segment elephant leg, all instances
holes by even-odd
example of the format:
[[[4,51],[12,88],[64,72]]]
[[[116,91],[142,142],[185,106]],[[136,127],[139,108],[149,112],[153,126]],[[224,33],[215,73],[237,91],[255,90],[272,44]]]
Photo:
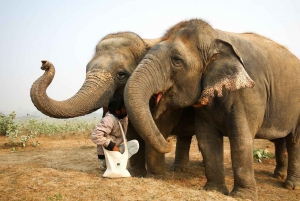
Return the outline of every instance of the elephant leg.
[[[130,122],[129,121],[126,137],[128,141],[133,140],[133,139],[138,140],[139,144],[139,149],[137,153],[131,156],[131,157],[129,160],[130,167],[129,170],[132,176],[141,177],[142,177],[146,176],[147,172],[145,164],[146,164],[145,155],[146,151],[145,144],[141,137],[138,134]]]
[[[226,126],[223,131],[228,135],[230,141],[231,155],[234,179],[234,186],[230,195],[234,197],[244,199],[257,200],[257,192],[256,183],[254,178],[253,161],[253,144],[254,138],[250,131],[247,120],[243,114],[239,113],[231,113],[226,124]],[[223,134],[216,128],[202,120],[201,113],[196,112],[196,133],[199,145],[204,161],[206,179],[207,177],[207,182],[204,187],[206,189],[219,191],[228,194],[228,190],[225,183],[223,142]]]
[[[146,156],[147,172],[147,176],[156,176],[163,175],[166,173],[165,160],[165,155],[164,153],[160,153],[156,151],[150,146],[146,145]]]
[[[229,119],[227,131],[230,143],[231,155],[234,179],[234,186],[232,191],[230,195],[237,198],[253,200],[255,201],[259,199],[258,198],[256,183],[254,175],[253,154],[254,135],[251,133],[251,129],[248,123],[248,120],[244,114],[239,111],[231,115]]]
[[[187,171],[187,170],[189,166],[189,154],[192,137],[192,136],[183,137],[181,136],[177,136],[176,147],[175,157],[174,164],[174,170],[177,171]]]
[[[254,140],[250,134],[248,136],[244,135],[243,137],[239,136],[230,138],[231,155],[232,163],[234,178],[234,186],[232,191],[230,194],[231,196],[244,199],[256,200],[258,199],[257,194],[256,182],[254,177],[253,160],[253,142]]]
[[[205,168],[205,174],[207,181],[204,187],[205,190],[215,190],[223,193],[227,195],[229,194],[228,188],[226,187],[225,180],[224,163],[223,154],[224,156],[223,149],[223,137],[221,133],[215,128],[209,124],[202,120],[201,115],[196,115],[196,122],[195,126],[196,132],[196,136],[198,141],[198,145],[202,154]]]
[[[146,145],[146,157],[147,171],[147,175],[151,176],[150,175],[158,177],[159,175],[163,175],[166,173],[165,154],[161,153],[158,152],[153,149],[152,146],[147,146],[147,143]],[[170,109],[163,112],[165,113],[158,118],[160,119],[156,119],[155,122],[160,131],[165,139],[169,137],[172,130],[178,123],[179,118],[182,113],[182,109],[170,110]]]
[[[129,170],[132,176],[139,177],[145,177],[147,173],[147,171],[145,165],[146,164],[145,157],[145,145],[144,141],[140,140],[142,141],[137,140],[139,141],[139,149],[137,153],[131,156],[131,157],[129,160],[130,167]]]
[[[286,179],[287,173],[288,158],[287,153],[286,143],[284,138],[279,138],[281,139],[270,140],[274,143],[275,147],[276,165],[276,167],[274,171],[274,177],[280,179]]]
[[[296,189],[300,189],[300,141],[298,135],[299,137],[300,133],[295,134],[297,135],[290,134],[286,137],[286,141],[288,154],[288,162],[287,177],[283,185],[286,188],[292,190]]]

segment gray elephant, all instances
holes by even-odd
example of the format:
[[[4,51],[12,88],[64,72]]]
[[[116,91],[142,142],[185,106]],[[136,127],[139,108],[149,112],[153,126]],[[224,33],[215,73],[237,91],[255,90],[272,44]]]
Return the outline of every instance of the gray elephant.
[[[234,186],[230,195],[236,197],[257,200],[257,190],[253,167],[253,146],[254,138],[269,139],[282,148],[275,151],[284,153],[286,143],[288,159],[287,177],[283,185],[289,189],[297,189],[300,185],[300,90],[300,61],[284,47],[275,43],[271,40],[253,33],[237,34],[214,29],[207,23],[201,20],[195,19],[189,21],[183,21],[168,30],[164,36],[162,41],[151,49],[140,63],[127,82],[124,94],[126,108],[134,126],[143,139],[149,142],[158,151],[165,153],[171,151],[171,146],[164,138],[151,119],[151,115],[146,100],[156,94],[157,104],[152,114],[154,119],[158,118],[166,109],[176,109],[191,106],[195,106],[195,120],[196,134],[201,152],[203,156],[207,181],[204,188],[208,190],[217,190],[227,194],[229,193],[225,183],[223,152],[223,136],[227,136],[230,142],[232,163],[234,178]],[[278,158],[277,162],[285,163]],[[130,100],[140,100],[134,102]]]
[[[122,32],[114,34],[110,34],[106,36],[97,44],[95,55],[87,65],[86,70],[86,78],[84,83],[80,90],[72,97],[64,101],[57,101],[50,98],[46,95],[46,90],[54,77],[55,69],[53,65],[47,61],[42,61],[42,69],[46,71],[40,78],[33,83],[30,94],[32,101],[38,110],[51,117],[58,118],[70,118],[85,115],[108,105],[108,101],[114,96],[123,96],[123,90],[128,78],[135,69],[138,63],[152,46],[160,41],[160,39],[143,39],[134,33],[130,32]],[[174,135],[178,133],[178,143],[174,165],[177,170],[186,170],[189,160],[189,150],[192,136],[195,134],[194,124],[185,121],[190,117],[194,118],[192,109],[183,110],[179,109],[167,114],[159,120],[158,126],[166,137],[171,131],[175,127]],[[149,147],[147,147],[129,122],[127,137],[129,140],[136,139],[140,141],[140,150],[130,160],[132,174],[146,176],[146,171],[145,164],[147,162],[148,172],[152,174],[165,174],[164,154],[158,153]],[[181,132],[184,127],[192,128]],[[184,121],[179,121],[180,116]],[[181,126],[181,130],[176,128]],[[144,156],[147,151],[147,157]]]

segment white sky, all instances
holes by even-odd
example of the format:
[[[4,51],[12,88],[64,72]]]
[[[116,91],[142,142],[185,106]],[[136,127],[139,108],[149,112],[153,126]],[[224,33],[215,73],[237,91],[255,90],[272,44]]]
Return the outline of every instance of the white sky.
[[[36,109],[33,105],[30,98],[30,88],[32,84],[43,72],[40,68],[42,60],[48,60],[53,63],[56,68],[56,75],[47,92],[52,99],[64,100],[70,97],[78,91],[85,79],[85,66],[93,56],[95,47],[99,40],[109,33],[124,31],[131,31],[137,33],[143,38],[156,38],[162,36],[168,28],[183,20],[199,18],[208,22],[215,28],[232,32],[254,32],[270,38],[286,47],[300,59],[300,0],[249,0],[245,1],[229,0],[193,0],[153,0],[149,1],[137,0],[88,0],[29,0],[25,1],[17,0],[0,0],[0,112],[9,113],[16,110],[17,114],[30,113],[36,113]]]

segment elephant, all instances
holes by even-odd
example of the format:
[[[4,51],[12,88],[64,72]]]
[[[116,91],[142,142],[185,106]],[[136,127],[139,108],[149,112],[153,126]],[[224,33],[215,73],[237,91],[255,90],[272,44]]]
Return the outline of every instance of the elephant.
[[[132,32],[121,32],[110,34],[106,36],[97,44],[95,54],[86,67],[86,78],[80,90],[72,97],[64,101],[57,101],[47,97],[46,90],[55,76],[55,69],[53,64],[48,61],[42,61],[43,64],[41,68],[45,71],[43,75],[33,83],[30,93],[32,101],[36,108],[44,114],[51,117],[58,118],[72,118],[88,114],[99,109],[108,105],[108,101],[114,96],[123,96],[124,87],[129,77],[136,67],[139,62],[150,48],[161,40],[160,38],[156,39],[144,39]],[[159,120],[161,122],[158,126],[164,132],[172,132],[176,135],[178,132],[177,143],[178,143],[174,165],[174,167],[177,171],[186,170],[189,160],[189,150],[192,136],[195,134],[194,124],[186,121],[187,115],[193,117],[194,110],[188,109],[183,112],[180,110],[169,113],[169,117],[164,117]],[[140,142],[140,148],[139,152],[130,158],[131,172],[134,176],[146,176],[147,173],[156,175],[165,173],[164,154],[159,153],[147,147],[147,143],[145,144],[136,132],[131,123],[129,123],[127,135],[127,140],[136,139]],[[175,125],[181,127],[192,128],[182,133]],[[183,121],[179,121],[180,115]],[[147,163],[147,171],[144,164]],[[188,115],[190,111],[193,115]],[[170,131],[173,127],[175,131]]]
[[[206,22],[200,19],[191,19],[177,24],[169,29],[162,38],[162,41],[151,48],[140,63],[129,79],[125,87],[124,98],[127,111],[136,130],[143,139],[151,144],[154,149],[162,153],[167,153],[172,149],[171,144],[165,140],[154,122],[165,110],[183,108],[193,106],[195,113],[195,130],[198,143],[204,161],[206,181],[203,189],[210,190],[216,190],[234,197],[254,200],[258,198],[253,166],[253,144],[255,138],[271,140],[275,143],[276,154],[283,156],[286,149],[287,153],[287,175],[283,185],[286,189],[297,189],[300,185],[300,87],[300,60],[284,47],[267,38],[254,33],[233,33],[215,29]],[[229,192],[225,182],[223,154],[223,137],[228,137],[230,144],[234,183],[233,191]],[[153,96],[156,96],[156,106],[153,111],[149,111],[146,100]],[[276,160],[280,165],[286,163],[279,156]],[[133,104],[132,100],[136,100]]]

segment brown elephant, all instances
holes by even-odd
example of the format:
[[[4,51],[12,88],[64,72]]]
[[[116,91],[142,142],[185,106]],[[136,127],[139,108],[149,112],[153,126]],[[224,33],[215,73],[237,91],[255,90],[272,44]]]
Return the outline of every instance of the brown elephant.
[[[207,181],[204,188],[210,190],[217,190],[227,194],[229,193],[225,183],[223,152],[223,136],[227,136],[230,142],[234,181],[234,186],[230,195],[241,198],[257,200],[257,190],[253,167],[253,143],[255,138],[267,139],[275,142],[276,152],[284,153],[285,147],[288,153],[288,159],[287,176],[283,186],[289,189],[297,189],[300,185],[300,88],[300,60],[282,46],[271,40],[253,33],[237,34],[214,29],[207,23],[202,20],[195,19],[188,21],[183,21],[168,30],[160,43],[156,44],[145,56],[127,82],[124,94],[126,108],[134,126],[143,139],[149,142],[157,150],[163,153],[169,152],[172,148],[157,128],[153,121],[148,121],[152,117],[146,101],[155,94],[157,105],[152,113],[155,120],[167,110],[194,106],[196,134],[201,152],[203,156]],[[283,162],[278,157],[277,162]]]
[[[72,97],[63,101],[57,101],[47,97],[46,90],[55,76],[55,68],[49,61],[42,61],[42,69],[46,71],[40,78],[33,83],[30,94],[32,101],[38,110],[51,117],[58,118],[70,118],[85,115],[108,105],[108,101],[114,96],[123,96],[124,87],[129,77],[145,54],[152,46],[160,41],[160,39],[143,39],[136,34],[131,32],[122,32],[114,34],[110,34],[106,36],[97,44],[95,54],[86,67],[86,78],[80,90]],[[195,113],[192,109],[183,111],[179,109],[178,111],[173,111],[160,119],[158,125],[163,133],[167,132],[166,136],[171,132],[176,135],[178,133],[178,143],[174,165],[177,170],[186,170],[189,159],[189,150],[191,139],[195,132],[193,123],[185,122],[190,117],[195,118],[189,112]],[[140,150],[130,160],[132,174],[145,176],[146,172],[145,162],[147,164],[148,172],[154,174],[164,174],[165,170],[164,155],[155,151],[149,147],[148,148],[129,122],[127,137],[129,140],[136,139],[140,141]],[[177,124],[180,115],[183,120]],[[184,127],[192,129],[182,131]],[[176,128],[176,124],[181,127],[181,130]],[[170,131],[175,127],[174,132]],[[147,158],[145,156],[147,151]]]

